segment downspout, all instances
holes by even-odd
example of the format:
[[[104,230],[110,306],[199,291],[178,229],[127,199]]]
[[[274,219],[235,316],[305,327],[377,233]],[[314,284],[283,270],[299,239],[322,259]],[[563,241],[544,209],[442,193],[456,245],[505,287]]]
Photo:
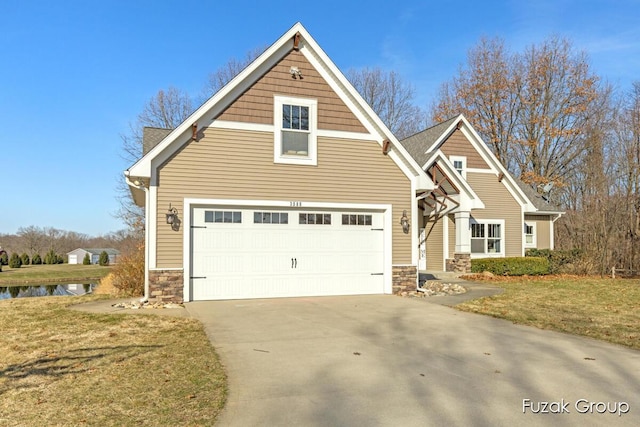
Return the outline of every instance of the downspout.
[[[129,171],[125,171],[125,179],[128,185],[138,189],[144,191],[145,195],[145,254],[144,252],[145,263],[144,272],[145,270],[144,287],[144,295],[140,302],[146,302],[149,298],[149,271],[148,267],[149,263],[149,233],[147,227],[149,215],[149,207],[150,203],[149,198],[149,190],[144,184],[144,183],[137,180],[132,182],[129,177],[128,172]]]

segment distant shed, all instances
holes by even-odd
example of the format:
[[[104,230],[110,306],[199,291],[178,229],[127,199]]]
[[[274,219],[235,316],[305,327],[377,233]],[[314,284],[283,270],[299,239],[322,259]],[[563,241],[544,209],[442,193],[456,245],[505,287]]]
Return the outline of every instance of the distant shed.
[[[113,264],[117,263],[117,260],[120,253],[118,250],[111,248],[93,248],[87,249],[83,248],[79,248],[67,253],[68,257],[68,264],[82,264],[86,254],[89,254],[91,264],[98,264],[100,255],[103,251],[107,253],[109,257],[109,264]]]

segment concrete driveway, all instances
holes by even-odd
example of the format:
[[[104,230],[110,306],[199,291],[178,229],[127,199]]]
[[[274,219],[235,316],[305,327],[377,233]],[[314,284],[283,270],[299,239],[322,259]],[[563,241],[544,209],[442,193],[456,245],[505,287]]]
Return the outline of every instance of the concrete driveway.
[[[219,426],[392,426],[607,425],[637,425],[640,421],[640,352],[587,339],[512,324],[506,321],[457,311],[451,308],[425,301],[394,296],[357,296],[233,301],[192,302],[186,305],[188,313],[202,321],[228,372],[230,392]],[[559,402],[546,407],[550,414],[536,413],[545,409],[539,402]]]

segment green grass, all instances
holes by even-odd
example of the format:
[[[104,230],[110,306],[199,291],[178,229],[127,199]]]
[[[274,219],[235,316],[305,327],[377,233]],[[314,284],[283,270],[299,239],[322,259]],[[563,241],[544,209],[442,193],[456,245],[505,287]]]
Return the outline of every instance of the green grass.
[[[111,426],[146,426],[167,425],[176,426],[213,425],[226,400],[226,377],[218,358],[199,322],[192,319],[158,315],[140,315],[132,314],[102,315],[80,312],[66,308],[70,304],[94,300],[98,296],[48,297],[17,299],[0,301],[0,322],[3,326],[0,355],[0,426],[71,426],[88,425]]]
[[[56,264],[54,265],[28,265],[17,268],[11,268],[7,266],[3,266],[0,275],[0,285],[12,285],[71,282],[80,283],[92,280],[98,280],[107,275],[111,268],[108,266],[73,264]]]
[[[640,349],[640,280],[621,280],[587,277],[548,277],[544,278],[519,278],[501,279],[492,283],[505,289],[503,294],[470,301],[457,305],[456,309],[488,315],[509,320],[515,323],[522,324],[589,337],[627,346],[636,349]]]

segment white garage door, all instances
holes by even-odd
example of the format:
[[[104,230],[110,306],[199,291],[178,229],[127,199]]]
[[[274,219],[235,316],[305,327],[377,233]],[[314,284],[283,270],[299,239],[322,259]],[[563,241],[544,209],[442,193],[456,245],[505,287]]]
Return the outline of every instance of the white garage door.
[[[383,273],[383,212],[366,212],[261,208],[200,207],[192,209],[191,242],[191,293],[194,300],[259,298],[383,293],[384,280]]]
[[[68,264],[76,264],[78,263],[77,256],[78,255],[69,255],[68,258]]]

